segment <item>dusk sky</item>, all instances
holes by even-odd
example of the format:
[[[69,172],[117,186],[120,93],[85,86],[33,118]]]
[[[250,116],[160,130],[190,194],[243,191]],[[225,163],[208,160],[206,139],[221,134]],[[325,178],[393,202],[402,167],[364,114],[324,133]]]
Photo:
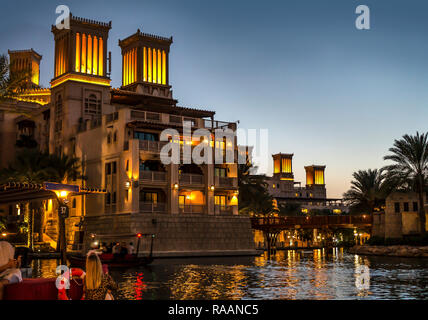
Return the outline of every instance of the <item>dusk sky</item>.
[[[175,97],[182,106],[214,110],[218,120],[233,121],[239,120],[242,128],[269,128],[269,153],[294,153],[293,167],[296,180],[304,182],[304,165],[317,164],[326,165],[326,185],[328,197],[339,197],[349,188],[352,172],[359,169],[378,168],[384,165],[383,157],[393,142],[404,134],[427,130],[428,104],[428,1],[398,1],[305,0],[285,1],[183,1],[54,1],[3,1],[0,16],[0,53],[7,53],[7,49],[25,49],[32,48],[43,56],[41,64],[41,84],[48,87],[53,74],[54,40],[50,29],[56,18],[55,9],[57,5],[67,4],[74,15],[106,22],[112,20],[112,28],[109,35],[108,48],[112,53],[112,87],[121,86],[121,56],[118,41],[134,33],[139,28],[144,32],[174,37],[170,57],[170,81]],[[361,4],[367,5],[371,12],[371,30],[358,30],[355,26],[355,8]],[[269,154],[269,175],[272,171],[271,158]]]

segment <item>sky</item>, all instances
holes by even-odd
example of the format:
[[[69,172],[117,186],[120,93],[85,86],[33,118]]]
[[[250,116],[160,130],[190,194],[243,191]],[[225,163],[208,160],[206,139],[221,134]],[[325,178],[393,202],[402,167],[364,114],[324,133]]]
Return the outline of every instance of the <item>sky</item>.
[[[423,0],[396,1],[392,0],[297,0],[265,1],[217,0],[61,1],[2,1],[0,16],[0,54],[9,50],[32,48],[43,56],[41,64],[41,84],[48,87],[53,75],[54,40],[50,30],[56,19],[55,7],[62,4],[68,5],[73,15],[101,21],[113,21],[108,41],[108,50],[112,52],[112,87],[121,86],[121,55],[118,41],[136,32],[138,28],[144,32],[174,38],[170,55],[170,81],[174,96],[182,106],[214,110],[218,120],[239,121],[239,127],[246,129],[268,129],[269,167],[267,173],[272,174],[271,153],[294,153],[293,168],[296,181],[305,181],[305,165],[317,164],[326,165],[326,184],[328,197],[340,197],[349,187],[353,172],[361,169],[380,168],[386,164],[383,158],[395,140],[404,134],[427,131],[428,109],[428,40],[428,2]],[[362,4],[370,8],[370,30],[359,30],[355,27],[356,7]]]

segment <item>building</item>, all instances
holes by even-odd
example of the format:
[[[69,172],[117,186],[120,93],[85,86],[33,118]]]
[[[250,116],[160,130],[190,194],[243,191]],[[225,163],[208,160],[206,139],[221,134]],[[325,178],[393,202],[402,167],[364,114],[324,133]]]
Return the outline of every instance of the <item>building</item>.
[[[307,213],[311,210],[331,210],[335,213],[339,214],[348,210],[343,203],[341,199],[327,198],[325,179],[325,170],[326,166],[316,165],[305,166],[306,176],[306,183],[303,187],[300,182],[295,181],[293,171],[292,159],[294,154],[277,153],[273,155],[273,176],[268,179],[268,191],[273,196],[276,201],[277,205],[286,204],[297,204],[301,206],[302,213]]]
[[[373,218],[372,237],[378,237],[386,239],[399,239],[403,237],[418,235],[420,234],[419,205],[419,201],[418,194],[414,192],[392,192],[385,200],[385,211],[378,211],[373,213]],[[426,196],[424,197],[425,205],[425,212],[427,211]],[[428,219],[427,222],[428,227]]]
[[[98,186],[107,190],[105,195],[83,196],[70,199],[71,214],[67,221],[67,238],[70,249],[87,249],[93,241],[136,241],[135,235],[139,232],[156,235],[154,251],[158,255],[207,255],[252,254],[254,250],[249,219],[238,215],[238,202],[237,160],[220,164],[209,163],[195,164],[192,158],[180,157],[180,163],[164,164],[161,160],[161,149],[169,143],[177,145],[180,151],[187,148],[191,151],[205,144],[214,152],[235,152],[238,146],[225,138],[214,136],[215,129],[226,128],[235,131],[238,124],[216,120],[214,111],[179,106],[173,95],[169,79],[169,55],[173,39],[144,33],[139,30],[118,42],[122,52],[122,85],[119,89],[110,87],[110,70],[111,58],[106,44],[112,24],[70,16],[70,29],[52,28],[55,44],[54,76],[46,89],[38,87],[40,55],[33,50],[26,51],[23,65],[31,65],[32,75],[30,80],[33,85],[16,100],[3,104],[1,108],[9,111],[0,113],[0,131],[2,142],[8,136],[8,147],[16,150],[23,135],[26,141],[34,141],[40,149],[53,153],[78,157],[81,161],[82,174],[88,179],[74,182],[82,185]],[[160,139],[164,129],[174,129],[179,134],[164,142]],[[206,141],[191,138],[201,128],[211,133]],[[13,160],[15,150],[0,159],[3,167]],[[31,118],[10,111],[20,109],[31,110]],[[46,224],[55,225],[55,210],[51,209]],[[15,51],[9,51],[11,61],[15,61],[23,55]],[[185,130],[183,123],[191,124],[190,133]],[[58,235],[53,231],[48,237],[52,241]]]

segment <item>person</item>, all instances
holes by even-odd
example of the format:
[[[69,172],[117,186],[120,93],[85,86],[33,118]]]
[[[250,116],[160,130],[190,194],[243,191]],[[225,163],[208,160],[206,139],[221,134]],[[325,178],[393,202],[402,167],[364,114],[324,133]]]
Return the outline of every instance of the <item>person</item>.
[[[121,245],[120,256],[123,258],[128,252],[126,242],[122,242]]]
[[[132,242],[130,242],[127,247],[127,253],[130,254],[134,254],[134,247]]]
[[[84,291],[84,300],[113,300],[114,298],[111,292],[117,290],[117,285],[108,273],[104,275],[101,262],[97,254],[92,252],[88,256],[86,262],[86,273],[83,281]]]
[[[121,255],[121,247],[119,242],[118,242],[113,246],[112,251],[113,254],[115,259],[119,259]]]
[[[4,290],[5,286],[9,284],[17,283],[22,281],[22,275],[20,270],[21,258],[19,255],[18,259],[14,259],[14,250],[13,246],[9,242],[5,241],[0,241],[0,300],[3,300]]]

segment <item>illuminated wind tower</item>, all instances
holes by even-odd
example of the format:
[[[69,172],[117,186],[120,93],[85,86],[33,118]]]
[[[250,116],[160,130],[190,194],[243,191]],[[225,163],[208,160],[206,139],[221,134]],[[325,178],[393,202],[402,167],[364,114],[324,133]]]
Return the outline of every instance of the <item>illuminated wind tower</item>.
[[[110,82],[107,72],[107,45],[108,33],[111,28],[111,21],[107,23],[76,17],[70,15],[70,29],[58,29],[55,25],[51,26],[55,41],[55,52],[54,77],[51,82],[51,86],[54,87],[68,80],[86,82],[109,86]]]
[[[51,81],[50,151],[59,154],[75,154],[75,135],[80,132],[101,126],[102,114],[111,113],[113,109],[108,99],[110,95],[110,79],[107,70],[107,44],[108,34],[111,27],[111,22],[105,23],[69,15],[70,28],[58,29],[54,24],[51,30],[54,36],[55,44],[54,77]]]
[[[281,180],[294,182],[294,176],[292,168],[292,159],[294,154],[287,154],[280,153],[272,155],[274,163],[274,177],[278,178]]]
[[[306,176],[306,188],[312,192],[312,197],[317,198],[326,198],[325,177],[325,170],[326,166],[316,165],[312,165],[310,166],[305,166]]]
[[[138,29],[136,33],[122,40],[119,40],[119,45],[122,50],[122,88],[128,90],[151,95],[172,98],[171,86],[169,84],[169,54],[170,46],[173,41],[172,37],[169,38],[143,33]]]
[[[28,50],[8,50],[9,57],[10,63],[10,73],[14,74],[27,71],[28,73],[28,78],[27,80],[29,87],[38,87],[40,84],[40,62],[43,57],[32,49]]]

